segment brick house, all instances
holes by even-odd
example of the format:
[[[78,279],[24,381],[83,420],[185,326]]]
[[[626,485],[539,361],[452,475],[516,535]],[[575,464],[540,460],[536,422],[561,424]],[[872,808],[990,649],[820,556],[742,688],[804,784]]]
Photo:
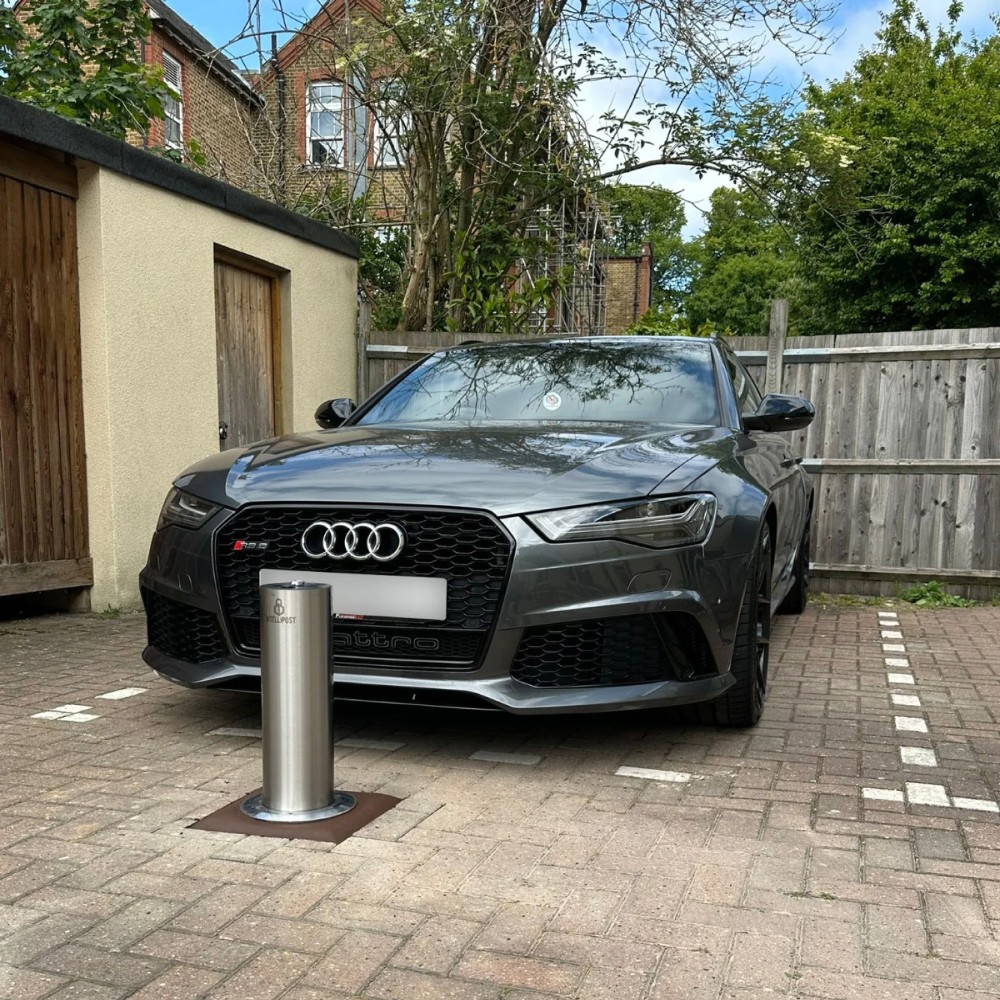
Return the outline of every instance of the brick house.
[[[248,190],[263,193],[266,183],[252,150],[252,139],[264,110],[264,100],[238,68],[190,24],[160,0],[145,0],[151,23],[150,37],[142,45],[143,62],[162,70],[170,95],[166,103],[166,119],[152,123],[147,133],[130,136],[131,144],[151,150],[173,151],[182,158],[189,144],[195,145],[207,161],[201,168],[204,172]],[[14,13],[23,19],[29,11],[32,0],[16,0]]]
[[[621,333],[639,320],[652,306],[653,280],[653,257],[651,245],[644,242],[641,255],[629,256],[607,257],[604,262],[607,277],[606,288],[605,332],[610,335]]]
[[[312,19],[272,55],[255,84],[265,103],[270,144],[281,194],[289,205],[306,196],[321,198],[327,194],[357,196],[365,195],[372,215],[389,223],[404,221],[408,211],[403,152],[398,136],[399,129],[380,119],[372,110],[371,91],[378,87],[391,88],[393,79],[384,69],[374,68],[371,81],[345,79],[342,54],[365,29],[366,18],[380,10],[379,0],[335,0],[322,4]]]

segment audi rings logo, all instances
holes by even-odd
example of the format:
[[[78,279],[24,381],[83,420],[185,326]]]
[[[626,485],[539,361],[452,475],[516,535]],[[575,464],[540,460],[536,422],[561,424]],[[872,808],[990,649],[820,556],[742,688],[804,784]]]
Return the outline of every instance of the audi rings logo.
[[[406,536],[402,528],[395,524],[387,522],[376,525],[370,522],[357,523],[316,521],[304,531],[301,540],[301,550],[311,559],[331,558],[335,560],[353,559],[359,561],[373,560],[379,562],[388,562],[396,558],[404,551]]]

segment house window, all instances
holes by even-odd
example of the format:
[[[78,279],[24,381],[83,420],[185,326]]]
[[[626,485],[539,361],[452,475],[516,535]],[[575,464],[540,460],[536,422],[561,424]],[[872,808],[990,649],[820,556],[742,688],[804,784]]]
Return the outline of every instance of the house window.
[[[409,129],[409,118],[401,102],[402,86],[398,79],[381,80],[377,86],[373,133],[373,162],[376,167],[397,167],[403,164],[406,158],[403,147],[403,137]]]
[[[307,117],[308,141],[307,153],[309,164],[340,166],[343,161],[343,90],[341,84],[333,81],[323,81],[310,84],[308,88]]]
[[[183,145],[183,112],[182,67],[181,63],[165,52],[163,58],[164,79],[167,89],[167,94],[163,103],[165,113],[164,134],[164,144],[169,149],[181,149]]]

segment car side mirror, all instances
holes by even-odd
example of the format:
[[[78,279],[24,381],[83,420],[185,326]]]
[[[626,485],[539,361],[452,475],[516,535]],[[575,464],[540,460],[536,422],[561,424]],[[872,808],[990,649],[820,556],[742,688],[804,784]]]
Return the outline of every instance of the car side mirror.
[[[744,429],[748,431],[756,430],[775,432],[791,431],[807,427],[815,418],[815,409],[811,402],[801,397],[777,394],[769,394],[764,397],[755,413],[742,418]]]
[[[315,413],[315,419],[319,427],[325,429],[333,429],[341,426],[356,410],[357,406],[351,398],[336,398],[325,402],[319,406]]]

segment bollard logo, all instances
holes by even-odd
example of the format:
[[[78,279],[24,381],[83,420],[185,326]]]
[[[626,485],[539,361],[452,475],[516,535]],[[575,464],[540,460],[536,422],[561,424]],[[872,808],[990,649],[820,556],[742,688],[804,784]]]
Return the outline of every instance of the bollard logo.
[[[294,624],[296,621],[296,616],[286,616],[284,606],[282,601],[279,597],[274,603],[271,615],[266,616],[266,622],[273,624]]]

